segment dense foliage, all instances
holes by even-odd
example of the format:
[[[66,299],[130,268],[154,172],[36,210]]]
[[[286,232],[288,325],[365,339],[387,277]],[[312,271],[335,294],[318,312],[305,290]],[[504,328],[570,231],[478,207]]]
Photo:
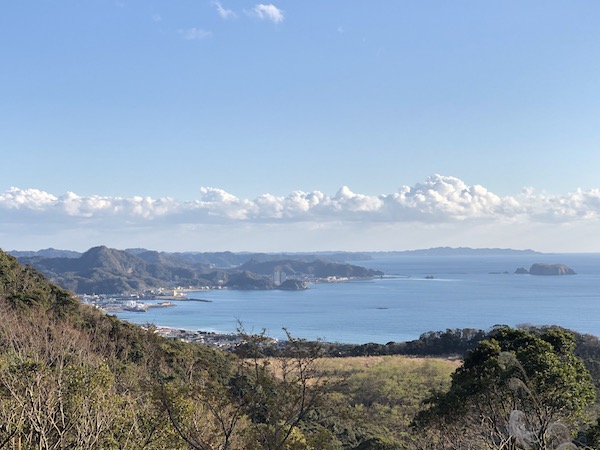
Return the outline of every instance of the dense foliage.
[[[451,389],[433,398],[431,409],[421,412],[416,421],[421,426],[434,426],[441,430],[440,438],[447,441],[447,445],[476,448],[539,449],[556,448],[571,441],[571,428],[584,410],[595,398],[595,392],[591,377],[580,359],[574,355],[575,341],[573,335],[562,330],[551,328],[537,334],[505,327],[496,330],[465,357],[464,364],[453,374]]]

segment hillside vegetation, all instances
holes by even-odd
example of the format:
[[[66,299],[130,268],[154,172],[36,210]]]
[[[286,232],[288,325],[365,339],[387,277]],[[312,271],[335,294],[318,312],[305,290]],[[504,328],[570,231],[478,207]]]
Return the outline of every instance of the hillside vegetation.
[[[534,397],[545,408],[555,408],[547,429],[562,423],[561,446],[576,438],[594,445],[600,427],[588,427],[596,413],[589,406],[595,392],[588,371],[573,354],[573,346],[586,349],[587,366],[597,359],[597,348],[560,329],[526,331],[503,328],[477,344],[464,361],[384,356],[353,358],[323,358],[324,346],[292,338],[272,356],[266,357],[267,336],[246,336],[234,355],[199,345],[164,339],[152,332],[117,320],[75,300],[69,292],[56,286],[32,268],[20,265],[14,258],[0,251],[0,448],[45,449],[73,449],[328,450],[377,450],[442,448],[550,448],[556,441],[519,441],[509,426],[501,429],[510,445],[502,447],[500,441],[472,440],[481,444],[465,447],[459,436],[477,436],[478,427],[466,413],[475,394],[499,405],[511,404],[530,415]],[[457,411],[454,421],[444,419],[448,410]],[[502,386],[502,390],[489,392],[488,386]]]

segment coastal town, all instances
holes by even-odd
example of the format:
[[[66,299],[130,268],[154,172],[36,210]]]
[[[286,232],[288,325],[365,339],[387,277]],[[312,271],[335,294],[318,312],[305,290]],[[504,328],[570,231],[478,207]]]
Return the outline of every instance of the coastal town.
[[[168,327],[158,327],[153,329],[155,333],[167,338],[175,339],[190,343],[197,343],[206,345],[228,351],[232,350],[243,341],[243,336],[239,334],[235,334],[215,333],[213,332],[176,329]],[[273,343],[277,341],[272,338]]]
[[[220,285],[213,286],[203,285],[200,286],[179,286],[168,288],[149,289],[141,292],[130,292],[107,294],[80,294],[76,296],[83,302],[94,306],[109,314],[123,311],[140,312],[145,312],[153,308],[164,308],[177,306],[173,301],[183,301],[212,302],[208,300],[187,297],[189,292],[200,292],[204,291],[228,289],[230,288]],[[285,272],[277,271],[269,278],[282,290],[303,290],[308,288],[309,284],[346,282],[363,278],[361,277],[349,277],[329,276],[321,278],[304,276],[300,279],[296,277],[288,277]]]

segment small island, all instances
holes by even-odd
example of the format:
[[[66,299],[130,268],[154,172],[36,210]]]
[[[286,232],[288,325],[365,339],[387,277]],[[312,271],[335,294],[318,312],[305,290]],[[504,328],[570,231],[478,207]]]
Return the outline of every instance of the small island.
[[[531,266],[529,270],[522,267],[516,269],[515,274],[526,274],[542,276],[551,276],[570,275],[574,275],[577,273],[572,269],[564,264],[550,264],[536,263]]]

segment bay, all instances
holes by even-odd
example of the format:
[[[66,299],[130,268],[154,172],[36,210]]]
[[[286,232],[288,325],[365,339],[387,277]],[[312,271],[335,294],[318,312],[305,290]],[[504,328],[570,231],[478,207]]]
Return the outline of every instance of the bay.
[[[520,324],[549,325],[555,324],[584,333],[600,336],[600,254],[513,255],[505,256],[443,256],[387,255],[383,254],[371,260],[352,263],[384,271],[387,276],[383,278],[337,283],[311,284],[306,291],[252,291],[218,290],[190,292],[187,297],[211,301],[207,302],[175,301],[176,307],[151,309],[145,313],[122,312],[117,314],[121,319],[140,324],[152,324],[182,329],[234,333],[241,322],[247,332],[259,332],[265,328],[271,337],[284,338],[286,329],[295,337],[347,343],[377,343],[398,342],[416,339],[424,332],[458,328],[488,329],[497,324],[515,326]],[[567,264],[578,273],[572,276],[534,276],[513,274],[517,267],[528,267],[537,262]]]

